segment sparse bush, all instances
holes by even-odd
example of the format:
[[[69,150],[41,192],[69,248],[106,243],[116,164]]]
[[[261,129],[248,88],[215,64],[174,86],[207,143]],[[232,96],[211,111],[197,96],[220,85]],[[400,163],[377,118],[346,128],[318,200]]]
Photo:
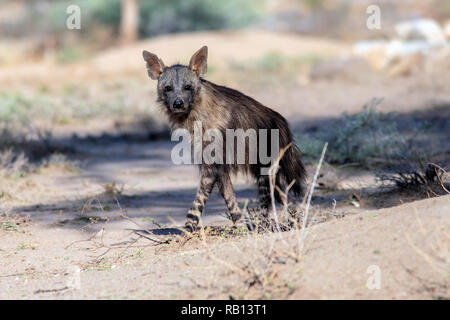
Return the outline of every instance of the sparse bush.
[[[0,104],[3,108],[0,108],[0,152],[4,152],[9,155],[8,157],[12,159],[12,154],[25,153],[26,158],[27,157],[42,153],[48,146],[48,140],[50,137],[50,133],[34,128],[31,123],[30,118],[40,113],[42,117],[43,110],[39,108],[35,108],[32,102],[20,94],[8,94],[0,92]]]
[[[325,141],[329,142],[329,150],[327,156],[327,161],[331,163],[341,164],[348,163],[357,163],[368,166],[378,162],[388,163],[391,160],[403,158],[408,152],[408,147],[404,137],[397,130],[396,123],[391,120],[388,114],[380,113],[376,111],[376,106],[382,101],[379,99],[374,99],[363,107],[362,111],[358,113],[350,115],[345,113],[338,119],[329,126],[322,128],[312,135],[302,135],[297,138],[297,142],[302,152],[311,157],[316,158],[320,152],[322,146]]]
[[[17,174],[21,174],[24,172],[29,170],[29,166],[28,159],[21,153],[14,152],[10,149],[4,151],[0,151],[0,176],[8,176]]]
[[[75,171],[78,167],[78,163],[79,162],[70,160],[66,155],[57,152],[52,154],[48,157],[42,161],[42,167],[49,168],[57,169],[61,169],[65,171]]]
[[[305,208],[301,205],[290,205],[284,210],[277,210],[279,220],[278,223],[281,232],[291,231],[300,229],[303,224],[303,220],[305,216]],[[254,228],[258,233],[273,232],[277,232],[277,224],[273,216],[272,212],[267,212],[267,209],[260,209],[252,208],[248,210],[249,218]],[[338,214],[334,213],[332,209],[328,210],[324,210],[323,208],[312,208],[312,216],[308,221],[308,225],[315,225],[337,217],[344,217],[343,213]]]
[[[28,107],[20,95],[9,96],[0,95],[0,105],[3,105],[0,109],[0,170],[2,176],[11,174],[22,170],[25,157],[21,149],[26,144],[27,140],[29,121],[28,117],[26,116],[25,109]]]
[[[435,196],[441,193],[450,193],[448,189],[449,187],[445,185],[445,177],[447,174],[445,170],[436,164],[429,163],[425,166],[421,164],[416,167],[410,165],[401,171],[393,173],[378,173],[377,177],[383,184],[388,183],[393,183],[398,189],[405,190],[423,190],[427,193]]]
[[[45,159],[43,163],[50,160],[45,160],[49,155],[52,162],[55,158],[51,155],[59,149],[51,145],[50,141],[52,136],[50,131],[43,130],[35,125],[33,121],[50,118],[54,115],[54,111],[62,108],[56,108],[56,106],[40,96],[35,99],[28,98],[21,94],[0,92],[0,125],[0,170],[2,176],[13,176],[22,175],[32,170],[36,166],[29,163]]]
[[[408,127],[414,129],[412,135],[402,134],[397,128],[397,124],[389,114],[378,113],[375,108],[382,100],[374,99],[362,108],[361,112],[350,115],[345,113],[331,125],[321,127],[313,134],[297,136],[297,143],[304,154],[308,157],[317,157],[324,141],[329,141],[329,150],[326,158],[329,163],[340,164],[354,163],[371,168],[376,168],[377,179],[380,183],[394,185],[401,190],[423,190],[428,194],[435,195],[442,194],[446,189],[443,169],[429,160],[435,156],[425,147],[430,144],[423,140],[423,135],[418,138],[417,132],[425,132],[429,125],[427,121],[417,122],[413,119],[409,120]],[[428,138],[433,140],[433,135]]]
[[[10,127],[14,127],[14,132],[25,132],[29,135],[32,130],[32,120],[42,120],[54,124],[59,124],[66,123],[69,119],[73,121],[84,121],[98,116],[123,114],[127,111],[123,106],[125,97],[123,92],[120,92],[113,98],[109,95],[100,96],[91,92],[87,87],[80,86],[65,88],[61,95],[49,92],[36,92],[28,96],[20,93],[0,92],[0,104],[2,107],[0,110],[0,125]]]

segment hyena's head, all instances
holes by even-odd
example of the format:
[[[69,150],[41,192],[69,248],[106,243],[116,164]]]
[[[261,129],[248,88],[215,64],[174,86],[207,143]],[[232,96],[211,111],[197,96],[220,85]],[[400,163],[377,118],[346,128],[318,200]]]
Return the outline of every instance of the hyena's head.
[[[205,45],[193,55],[188,66],[181,65],[177,64],[169,67],[165,66],[161,59],[154,54],[144,50],[143,55],[144,59],[147,63],[147,71],[151,79],[158,80],[157,88],[158,96],[158,100],[165,105],[169,114],[176,116],[188,114],[197,100],[199,96],[201,88],[201,77],[206,73],[207,67],[207,48]]]

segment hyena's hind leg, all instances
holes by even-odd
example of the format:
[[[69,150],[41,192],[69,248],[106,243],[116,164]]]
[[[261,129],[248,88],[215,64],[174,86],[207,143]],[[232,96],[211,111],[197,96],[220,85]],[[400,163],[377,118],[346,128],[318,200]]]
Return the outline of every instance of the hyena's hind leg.
[[[195,230],[200,220],[201,215],[204,209],[205,204],[210,195],[217,180],[217,176],[212,174],[208,172],[203,172],[201,177],[200,186],[197,193],[196,197],[193,203],[192,207],[188,212],[186,218],[186,222],[185,226],[187,230],[191,231],[191,232]]]
[[[266,209],[270,206],[271,200],[270,195],[270,191],[269,176],[263,175],[265,176],[260,176],[258,179],[258,198],[259,204],[261,208]]]
[[[270,183],[269,179],[272,179],[272,177],[268,175],[261,175],[258,179],[258,197],[259,203],[261,208],[266,209],[271,206]],[[285,187],[278,175],[275,180],[274,191],[275,201],[284,205],[286,203]]]
[[[219,176],[218,183],[220,193],[225,201],[232,220],[234,222],[238,221],[242,216],[242,214],[240,210],[237,202],[235,193],[234,189],[232,185],[231,179],[228,173],[224,173]]]

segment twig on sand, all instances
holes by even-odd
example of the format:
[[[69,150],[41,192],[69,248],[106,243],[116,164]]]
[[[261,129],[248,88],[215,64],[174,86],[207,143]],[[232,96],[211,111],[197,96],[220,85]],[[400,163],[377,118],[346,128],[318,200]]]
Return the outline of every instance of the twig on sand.
[[[39,289],[35,291],[34,290],[34,294],[47,293],[51,293],[63,291],[71,288],[68,287],[66,286],[64,287],[63,287],[55,289]]]
[[[133,239],[114,244],[106,244],[104,241],[104,227],[98,232],[86,239],[80,240],[75,241],[66,246],[65,249],[68,249],[76,243],[85,242],[91,242],[94,246],[93,250],[96,251],[101,249],[105,249],[105,251],[99,255],[95,256],[95,261],[97,261],[106,255],[113,250],[118,249],[123,249],[118,255],[114,262],[117,262],[128,249],[133,248],[147,248],[151,246],[156,246],[170,243],[170,240],[168,239],[161,240],[151,236],[151,231],[141,225],[126,215],[126,211],[123,210],[117,198],[115,198],[116,202],[121,214],[121,218],[125,219],[131,222],[143,230],[138,230],[130,229],[133,233],[139,236],[139,238],[133,238]],[[140,238],[144,238],[153,242],[155,244],[137,245],[136,244]]]
[[[170,241],[167,239],[163,241],[156,239],[150,237],[141,233],[141,230],[133,230],[134,233],[139,236],[154,242],[160,244],[168,244]]]
[[[103,228],[98,232],[97,232],[88,238],[86,239],[78,240],[74,241],[67,245],[64,249],[66,249],[66,250],[72,246],[73,245],[77,243],[86,242],[88,242],[94,239],[95,238],[101,233],[101,242],[103,242],[103,238],[104,228]]]
[[[438,174],[437,169],[441,170],[444,174],[445,175],[447,174],[446,170],[441,167],[438,165],[434,163],[431,163],[429,164],[435,167],[434,169],[436,174],[436,176],[440,185],[443,190],[449,194],[450,194],[450,191],[445,187],[440,174]]]
[[[144,227],[126,215],[126,211],[123,210],[117,198],[115,197],[116,202],[119,209],[121,213],[121,217],[131,222],[140,228],[145,232],[149,234],[151,234],[150,230]],[[143,235],[142,233],[137,230],[132,230],[135,234],[139,236],[160,244],[166,244],[170,242],[167,239],[163,241],[153,238],[147,235]],[[156,225],[160,227],[160,225],[156,224]]]

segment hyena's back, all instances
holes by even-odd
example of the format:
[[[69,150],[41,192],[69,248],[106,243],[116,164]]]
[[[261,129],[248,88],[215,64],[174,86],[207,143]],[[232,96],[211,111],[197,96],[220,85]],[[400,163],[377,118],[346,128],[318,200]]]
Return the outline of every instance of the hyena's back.
[[[205,111],[209,114],[208,121],[211,127],[220,128],[226,145],[226,134],[225,129],[242,129],[245,131],[249,129],[255,129],[257,133],[262,129],[266,129],[268,134],[265,148],[270,156],[272,150],[270,134],[272,129],[279,129],[279,149],[281,150],[293,142],[293,137],[288,124],[284,117],[277,112],[263,105],[257,101],[236,90],[214,84],[202,79],[204,92],[200,105],[204,105]],[[277,174],[277,184],[283,188],[294,180],[296,181],[291,190],[298,196],[303,194],[303,186],[305,181],[306,173],[298,149],[294,143],[287,150],[280,161],[279,170]],[[235,173],[240,172],[251,174],[263,187],[267,182],[267,177],[261,177],[261,168],[270,166],[270,164],[261,164],[259,154],[259,135],[257,135],[257,146],[256,150],[249,150],[248,145],[245,147],[246,152],[257,152],[257,164],[248,164],[249,157],[246,153],[246,164],[240,164],[235,163],[230,166],[230,170]],[[234,152],[237,152],[237,148],[234,148]],[[236,153],[233,159],[237,159]],[[213,108],[215,112],[211,112]]]

